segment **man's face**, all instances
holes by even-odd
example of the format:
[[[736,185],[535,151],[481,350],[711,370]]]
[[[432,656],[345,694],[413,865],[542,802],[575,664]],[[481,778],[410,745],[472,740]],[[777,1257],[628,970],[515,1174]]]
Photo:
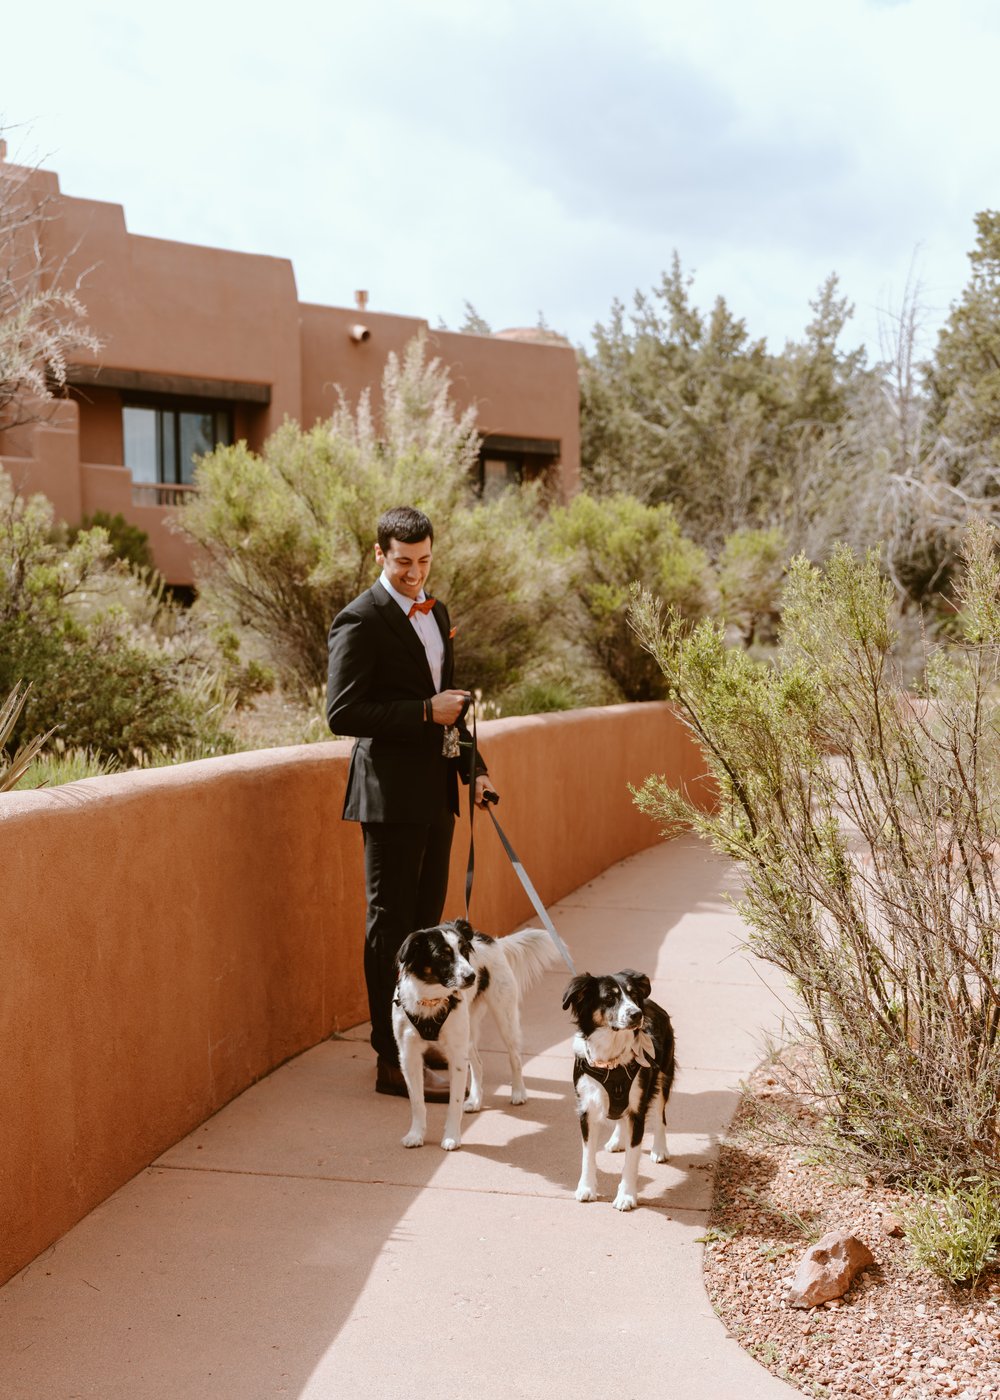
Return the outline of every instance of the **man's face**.
[[[415,600],[420,594],[430,570],[432,555],[431,541],[429,537],[417,543],[402,543],[394,538],[390,539],[388,548],[384,553],[379,545],[375,544],[375,556],[392,587],[401,594]]]

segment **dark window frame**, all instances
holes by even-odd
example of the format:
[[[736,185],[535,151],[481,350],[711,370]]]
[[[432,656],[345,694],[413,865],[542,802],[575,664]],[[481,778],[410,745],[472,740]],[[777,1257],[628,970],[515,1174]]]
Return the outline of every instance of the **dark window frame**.
[[[518,486],[544,475],[561,460],[561,440],[521,438],[491,432],[482,439],[476,465],[474,485],[477,496],[483,499],[486,489],[486,462],[503,462],[508,469],[508,486]]]
[[[181,453],[180,415],[186,413],[201,416],[212,414],[214,446],[232,445],[235,439],[234,404],[230,401],[195,397],[131,392],[122,395],[121,406],[124,436],[124,414],[127,409],[144,409],[157,411],[156,436],[156,482],[151,484],[166,486],[183,486],[189,484],[184,481]],[[173,416],[173,442],[171,474],[167,474],[168,466],[164,427],[164,417],[167,413]],[[218,418],[225,415],[226,441],[220,438],[218,432]]]

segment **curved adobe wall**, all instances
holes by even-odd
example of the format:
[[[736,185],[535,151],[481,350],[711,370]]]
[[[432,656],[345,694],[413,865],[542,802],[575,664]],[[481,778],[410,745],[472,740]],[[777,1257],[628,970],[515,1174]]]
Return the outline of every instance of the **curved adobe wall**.
[[[0,1086],[0,1282],[12,1274],[155,1157],[257,1079],[291,1056],[367,1017],[361,965],[362,879],[360,829],[339,820],[351,743],[343,741],[235,756],[0,797],[0,925],[4,946],[0,1001],[3,1064]],[[558,899],[616,861],[657,841],[654,826],[634,810],[625,784],[655,771],[695,783],[703,771],[694,745],[667,706],[655,703],[497,721],[480,726],[481,745],[502,798],[500,818],[545,903]],[[492,933],[508,932],[532,912],[487,821],[478,818],[473,921]],[[468,834],[465,820],[456,832],[448,915],[462,913]]]

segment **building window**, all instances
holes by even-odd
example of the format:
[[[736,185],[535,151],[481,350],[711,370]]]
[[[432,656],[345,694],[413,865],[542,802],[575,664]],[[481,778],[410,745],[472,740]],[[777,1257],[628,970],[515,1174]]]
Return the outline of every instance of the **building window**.
[[[123,407],[124,460],[136,484],[188,486],[193,482],[194,458],[210,452],[218,445],[230,445],[233,440],[232,414],[229,408],[209,405],[166,406],[162,405],[130,404]]]
[[[480,497],[487,500],[494,498],[507,489],[547,475],[560,459],[561,443],[557,440],[516,438],[498,434],[487,434],[481,444],[477,468],[476,488]]]
[[[479,494],[485,500],[493,499],[510,486],[517,486],[521,484],[523,477],[521,462],[516,458],[496,457],[483,455],[480,460]]]

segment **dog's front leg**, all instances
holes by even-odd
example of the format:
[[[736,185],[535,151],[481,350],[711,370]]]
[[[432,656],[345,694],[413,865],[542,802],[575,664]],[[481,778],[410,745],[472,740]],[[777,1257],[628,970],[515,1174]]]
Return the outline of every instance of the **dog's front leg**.
[[[662,1163],[669,1160],[665,1127],[666,1103],[663,1096],[662,1091],[658,1091],[651,1105],[651,1109],[654,1115],[653,1122],[653,1141],[651,1153],[651,1160],[655,1163]]]
[[[411,1127],[401,1141],[406,1148],[420,1147],[424,1143],[426,1131],[426,1107],[424,1096],[423,1072],[424,1068],[422,1043],[415,1034],[406,1034],[400,1047],[400,1065],[407,1087],[411,1111]]]
[[[581,1110],[579,1117],[582,1141],[582,1152],[581,1175],[575,1194],[576,1199],[581,1202],[588,1202],[598,1199],[596,1160],[597,1139],[587,1110]]]
[[[468,1068],[468,1062],[464,1057],[456,1054],[449,1062],[450,1076],[450,1094],[445,1127],[441,1145],[444,1150],[451,1151],[460,1148],[463,1107]]]
[[[621,1179],[613,1205],[619,1211],[629,1211],[635,1208],[638,1202],[638,1172],[641,1155],[641,1148],[645,1127],[645,1117],[628,1114],[630,1132],[628,1145],[625,1150],[625,1157]]]
[[[448,1018],[440,1043],[448,1061],[450,1073],[449,1100],[443,1137],[441,1143],[445,1151],[460,1149],[463,1107],[469,1062],[470,1032],[470,1014],[467,1002],[463,998]]]

